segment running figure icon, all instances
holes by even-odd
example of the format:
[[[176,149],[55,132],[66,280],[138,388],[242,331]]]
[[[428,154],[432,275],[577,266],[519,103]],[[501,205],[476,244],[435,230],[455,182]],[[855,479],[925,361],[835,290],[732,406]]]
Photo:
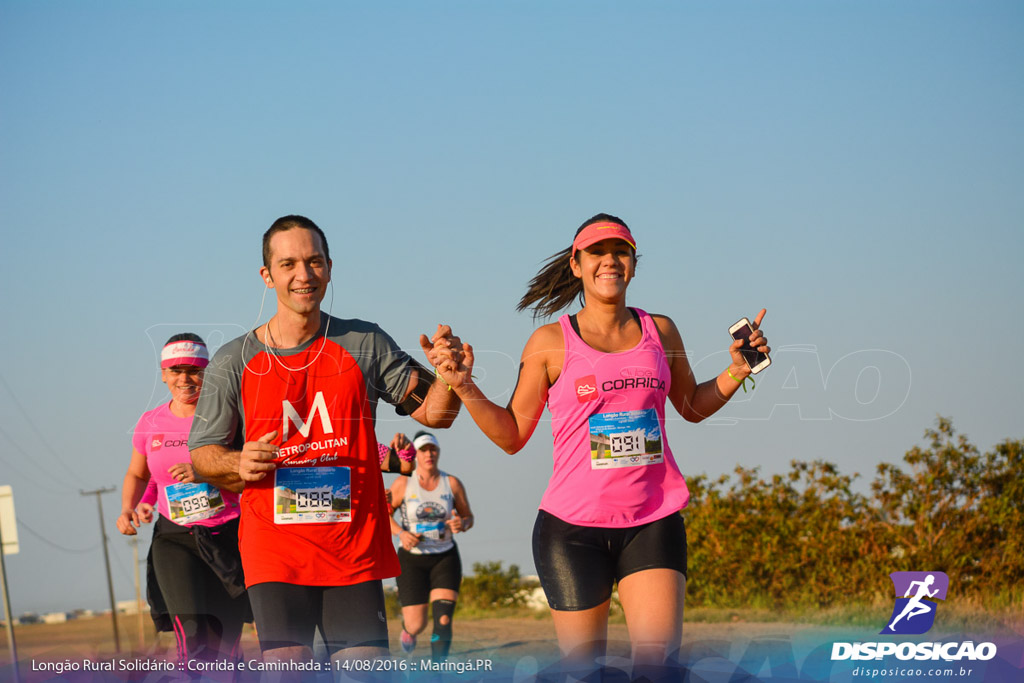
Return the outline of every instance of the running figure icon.
[[[931,585],[935,583],[935,578],[933,574],[929,574],[923,581],[915,581],[911,582],[904,597],[910,597],[910,599],[897,617],[889,624],[888,629],[894,632],[896,623],[905,616],[908,621],[915,616],[928,613],[934,611],[934,607],[928,603],[922,602],[923,598],[927,597],[929,598],[934,597],[939,591],[938,587],[933,591],[928,590]],[[917,592],[911,598],[910,595],[914,589],[917,585]]]

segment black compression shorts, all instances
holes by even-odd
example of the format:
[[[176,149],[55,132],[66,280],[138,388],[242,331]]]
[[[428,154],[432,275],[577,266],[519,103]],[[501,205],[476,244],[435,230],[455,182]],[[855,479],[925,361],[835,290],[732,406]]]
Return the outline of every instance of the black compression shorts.
[[[363,646],[388,648],[388,638],[382,582],[378,579],[354,585],[333,587],[296,585],[277,582],[267,582],[251,586],[248,590],[254,613],[261,650],[265,651],[284,647],[305,646],[312,649],[316,629],[319,627],[328,651],[332,655],[340,650],[352,647]]]
[[[401,573],[397,578],[399,597],[402,606],[428,604],[431,589],[448,589],[458,592],[461,584],[462,574],[461,559],[456,545],[444,552],[432,554],[413,554],[399,547],[398,556],[401,567]]]
[[[665,518],[636,527],[619,528],[588,527],[571,524],[540,509],[533,532],[533,550],[536,567],[550,607],[555,610],[576,611],[597,607],[610,598],[614,583],[631,574],[648,569],[669,568],[686,575],[687,561],[685,524],[681,515],[674,513]]]

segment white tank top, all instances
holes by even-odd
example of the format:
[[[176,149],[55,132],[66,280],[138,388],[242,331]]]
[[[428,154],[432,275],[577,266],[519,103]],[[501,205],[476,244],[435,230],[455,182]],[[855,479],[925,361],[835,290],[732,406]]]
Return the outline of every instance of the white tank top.
[[[424,490],[420,485],[417,473],[413,472],[407,483],[404,498],[400,507],[403,529],[421,537],[420,543],[409,552],[416,554],[435,554],[447,551],[455,545],[451,531],[445,523],[452,515],[454,508],[454,500],[447,473],[441,471],[438,484],[433,491]]]

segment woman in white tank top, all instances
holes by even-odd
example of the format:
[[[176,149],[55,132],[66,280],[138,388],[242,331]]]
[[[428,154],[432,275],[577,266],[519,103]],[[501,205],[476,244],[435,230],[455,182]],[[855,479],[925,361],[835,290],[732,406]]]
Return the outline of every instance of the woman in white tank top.
[[[473,524],[473,517],[463,485],[459,479],[440,470],[438,464],[440,449],[437,439],[429,433],[419,431],[412,440],[416,451],[416,468],[409,478],[398,478],[390,487],[391,501],[399,519],[391,518],[391,533],[399,538],[400,546],[398,554],[402,572],[397,581],[403,617],[402,648],[407,654],[415,649],[417,635],[426,628],[429,601],[433,611],[432,657],[441,662],[447,657],[452,637],[452,619],[461,581],[461,561],[453,535],[469,530]]]

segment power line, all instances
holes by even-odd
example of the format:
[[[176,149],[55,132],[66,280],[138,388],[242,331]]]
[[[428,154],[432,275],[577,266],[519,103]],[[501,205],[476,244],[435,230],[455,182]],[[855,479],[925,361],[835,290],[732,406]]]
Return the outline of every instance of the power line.
[[[92,552],[97,547],[94,545],[83,550],[67,548],[53,542],[47,539],[38,532],[34,530],[26,524],[19,518],[16,525],[28,532],[38,540],[56,549],[66,552],[78,554]]]
[[[50,445],[46,440],[28,413],[21,404],[16,395],[1,373],[0,375],[0,382],[10,395],[15,405],[21,413],[44,447],[62,467],[67,472],[72,476],[74,481],[82,481],[81,475],[71,470],[70,468]]]
[[[20,476],[30,483],[47,492],[62,495],[67,495],[73,491],[73,489],[54,489],[36,480],[29,476],[22,470],[14,464],[15,461],[3,458],[4,463],[10,467]],[[33,464],[49,476],[53,473],[46,471],[39,462],[37,458],[33,458],[25,452],[1,426],[0,428],[0,436],[3,436],[10,444],[16,452],[22,456],[21,462],[28,462]]]

